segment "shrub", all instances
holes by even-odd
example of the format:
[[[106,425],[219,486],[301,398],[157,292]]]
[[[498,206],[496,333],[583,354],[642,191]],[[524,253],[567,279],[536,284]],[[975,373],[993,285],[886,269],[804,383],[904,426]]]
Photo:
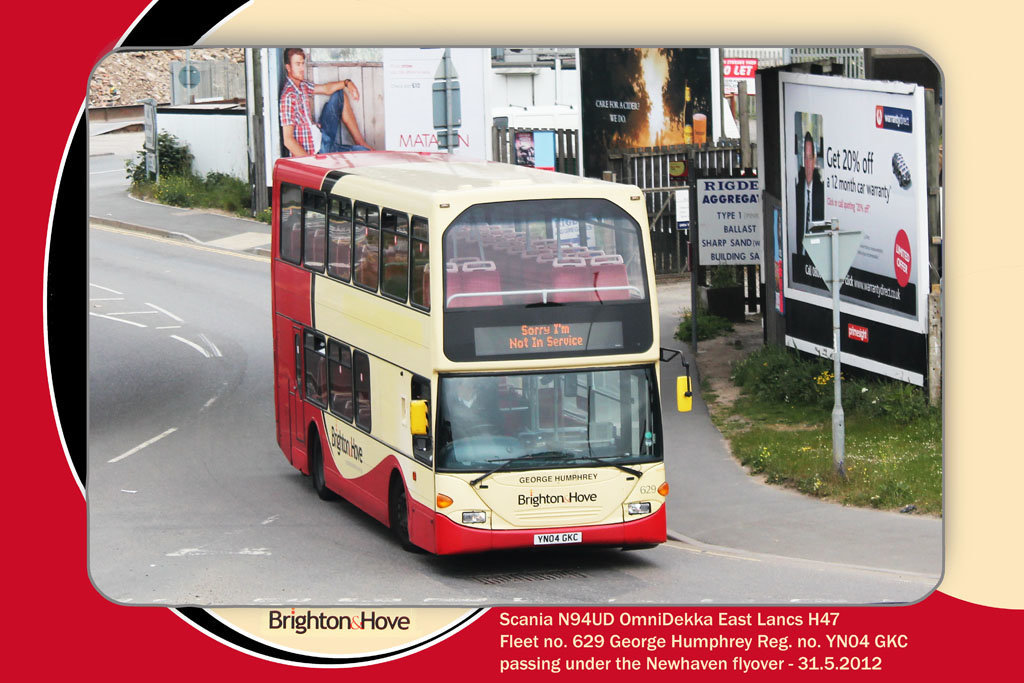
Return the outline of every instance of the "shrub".
[[[182,142],[174,135],[161,131],[157,137],[159,176],[186,176],[191,175],[194,157],[186,144]],[[134,187],[150,179],[146,177],[145,150],[139,150],[134,161],[130,159],[126,160],[126,175]]]
[[[803,356],[789,348],[770,345],[762,347],[736,364],[733,369],[732,378],[753,399],[769,403],[781,402],[810,407],[831,408],[834,403],[834,381],[832,360]],[[930,408],[924,391],[917,387],[897,381],[861,377],[847,378],[844,373],[842,384],[842,397],[844,412],[871,418],[889,418],[901,424],[908,424],[929,414]]]
[[[157,201],[174,206],[187,207],[195,206],[197,200],[203,192],[201,181],[195,176],[182,176],[168,175],[161,177],[160,182],[154,185],[153,196]]]
[[[702,310],[698,310],[697,319],[697,335],[698,341],[711,339],[734,330],[733,324],[728,320],[719,316],[712,315]],[[675,335],[676,339],[685,342],[690,342],[692,338],[691,312],[687,312],[682,319]]]
[[[826,386],[820,383],[831,366],[823,359],[802,359],[797,352],[784,347],[768,345],[757,350],[738,363],[733,370],[733,380],[755,399],[767,402],[783,402],[801,405],[820,405],[824,395],[831,393],[831,381]]]

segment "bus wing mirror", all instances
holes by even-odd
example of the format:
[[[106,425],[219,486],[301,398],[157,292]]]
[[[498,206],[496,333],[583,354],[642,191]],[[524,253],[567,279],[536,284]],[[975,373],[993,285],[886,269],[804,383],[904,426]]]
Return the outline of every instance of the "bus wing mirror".
[[[692,407],[692,394],[689,374],[677,377],[677,408],[679,412],[689,412]]]
[[[660,361],[665,362],[669,361],[679,356],[685,371],[685,375],[677,377],[677,408],[679,412],[689,412],[692,408],[692,389],[689,370],[689,364],[681,357],[681,350],[662,348],[660,350]]]
[[[427,400],[413,400],[410,404],[410,431],[412,435],[419,436],[424,436],[429,434],[429,417]]]

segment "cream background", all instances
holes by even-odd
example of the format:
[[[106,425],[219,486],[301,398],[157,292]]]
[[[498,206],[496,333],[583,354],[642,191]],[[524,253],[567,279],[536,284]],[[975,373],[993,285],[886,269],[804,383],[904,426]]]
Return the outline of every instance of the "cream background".
[[[560,2],[518,0],[514,3],[445,2],[433,3],[411,0],[307,0],[297,3],[256,0],[202,40],[205,45],[265,45],[304,44],[494,46],[526,45],[643,46],[772,45],[911,45],[932,56],[946,76],[945,150],[947,289],[946,304],[946,566],[941,591],[959,598],[984,605],[1024,608],[1024,583],[1021,577],[1021,487],[1024,480],[1024,451],[1018,431],[1023,423],[1015,398],[1024,379],[1017,342],[1023,327],[1012,297],[1022,289],[1024,244],[1015,158],[1021,154],[1014,138],[1021,106],[1019,32],[1014,10],[985,1],[943,9],[920,0],[801,4],[790,10],[786,4],[735,0],[719,5],[650,0],[638,5],[567,0]]]

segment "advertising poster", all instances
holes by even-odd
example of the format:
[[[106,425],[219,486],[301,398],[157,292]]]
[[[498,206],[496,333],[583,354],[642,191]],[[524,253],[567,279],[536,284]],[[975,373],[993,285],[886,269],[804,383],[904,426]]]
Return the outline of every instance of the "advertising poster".
[[[985,345],[983,337],[1020,334],[1020,322],[989,327],[1016,279],[1021,242],[983,192],[1011,195],[1009,164],[996,160],[985,186],[964,169],[981,166],[966,148],[974,129],[966,116],[947,131],[947,158],[958,158],[945,177],[959,189],[951,218],[983,226],[985,245],[961,239],[955,269],[969,274],[950,303],[957,343],[950,352],[956,389],[947,399],[946,504],[940,574],[866,569],[854,560],[831,564],[779,554],[776,533],[765,533],[760,551],[741,554],[700,540],[716,532],[702,511],[678,522],[691,533],[653,551],[497,556],[486,565],[403,554],[398,547],[372,558],[360,547],[340,547],[334,531],[347,524],[374,536],[380,525],[341,505],[316,509],[311,501],[287,524],[262,508],[272,491],[295,488],[297,500],[310,498],[309,482],[296,474],[290,480],[261,461],[266,452],[244,452],[243,465],[224,467],[226,451],[200,438],[173,449],[154,479],[141,483],[116,465],[135,463],[142,450],[109,464],[129,450],[95,451],[92,431],[99,418],[147,427],[129,435],[139,444],[171,428],[163,420],[182,384],[220,377],[203,369],[259,372],[267,357],[245,356],[226,346],[188,374],[144,339],[121,345],[105,371],[119,380],[102,391],[123,392],[123,383],[144,389],[116,416],[91,412],[99,396],[86,373],[97,369],[86,309],[128,292],[93,292],[94,277],[129,265],[149,238],[134,236],[109,264],[100,258],[87,187],[104,179],[98,144],[87,137],[86,83],[111,50],[198,43],[276,45],[300,36],[318,44],[337,44],[342,27],[366,17],[339,7],[311,20],[284,2],[211,4],[184,17],[176,3],[114,0],[102,8],[62,5],[60,23],[39,6],[16,9],[27,26],[46,26],[46,39],[62,46],[62,68],[55,80],[74,96],[54,99],[34,117],[48,131],[33,154],[17,157],[4,176],[20,193],[10,209],[14,258],[5,272],[10,311],[8,395],[24,390],[7,408],[8,462],[5,492],[5,586],[13,597],[5,649],[11,675],[173,681],[194,677],[266,680],[342,677],[431,680],[472,675],[488,680],[620,680],[632,674],[655,680],[827,680],[907,681],[917,677],[998,680],[1014,676],[1016,643],[1024,621],[1020,550],[1013,541],[1021,520],[1015,487],[1023,471],[1014,450],[1012,386],[1019,386],[1020,370]],[[182,529],[179,542],[142,561],[115,539],[105,559],[126,565],[140,587],[172,565],[222,558],[220,569],[195,565],[174,577],[184,598],[169,600],[152,592],[131,600],[98,590],[89,566],[95,483],[110,489],[122,509],[112,526],[134,522],[135,514],[200,514],[203,528]],[[231,416],[211,410],[233,396],[237,404],[260,400],[253,385],[211,383],[210,402],[188,428],[246,430],[273,448],[274,425],[248,407]],[[168,290],[187,289],[204,269],[266,309],[267,260],[250,264],[255,284],[226,281],[223,260],[192,266],[183,251],[172,251],[151,274]],[[987,60],[932,40],[966,99],[978,101],[999,87]],[[266,561],[287,561],[289,580],[245,595],[223,593],[215,605],[195,599],[211,585],[229,587],[264,575]],[[441,42],[411,5],[406,32],[396,36],[393,16],[360,41]],[[209,504],[146,509],[146,495],[170,488],[200,491]],[[277,536],[265,544],[238,545],[226,530],[223,501],[253,529]],[[428,588],[406,602],[395,598],[413,568],[429,564],[436,570]],[[283,558],[272,549],[285,538],[311,531],[317,542],[308,551]],[[138,317],[168,316],[149,306],[154,292],[138,285],[131,293]],[[784,520],[777,531],[818,529],[828,522],[810,514]],[[683,497],[723,491],[710,478],[678,487]],[[804,591],[778,591],[780,576],[797,566]],[[38,40],[25,32],[13,36],[15,54],[38,52]],[[822,115],[820,134],[828,141],[835,113],[804,105],[799,111]],[[237,312],[210,305],[203,316],[231,327]],[[678,443],[690,450],[672,464],[683,473],[695,447],[696,428]],[[871,600],[845,601],[836,591],[866,584]],[[986,40],[1011,46],[1010,28],[996,25]],[[465,14],[482,27],[493,12],[464,5]],[[140,383],[125,368],[148,363],[153,369]],[[670,582],[647,579],[665,566],[677,570]],[[916,254],[911,252],[910,275],[925,283]],[[765,505],[745,517],[750,524],[773,512]],[[214,247],[192,245],[201,258],[216,258]],[[690,17],[667,6],[658,8],[669,20]],[[387,586],[379,592],[361,591],[361,580]],[[220,546],[196,539],[201,533],[218,535]],[[13,128],[20,111],[8,109],[5,118]],[[325,552],[344,558],[325,567]],[[818,18],[839,21],[824,8]],[[327,587],[312,599],[311,586]],[[184,461],[184,475],[170,475]]]
[[[697,199],[700,239],[699,248],[699,263],[704,266],[735,265],[760,265],[762,257],[762,229],[761,190],[759,182],[756,178],[697,179]]]
[[[580,50],[581,94],[583,113],[583,153],[585,175],[597,177],[605,170],[609,150],[627,148],[700,143],[716,139],[711,124],[711,76],[710,49],[628,48],[589,48]]]
[[[269,170],[278,158],[300,154],[384,149],[385,125],[383,73],[380,48],[308,47],[259,49],[261,71],[253,76],[262,80],[264,130],[277,133],[266,137],[266,166]],[[305,80],[309,85],[295,87]]]
[[[446,50],[442,48],[385,48],[384,52],[384,81],[387,128],[386,147],[389,151],[406,151],[429,152],[439,150],[438,140],[447,134],[445,111],[448,94],[444,91]],[[468,158],[485,159],[490,141],[488,120],[484,111],[484,64],[488,54],[487,50],[462,48],[449,50],[452,85],[451,93],[455,143],[453,154]]]
[[[829,295],[804,246],[812,222],[838,220],[840,229],[863,230],[864,238],[841,291],[844,313],[901,331],[923,334],[927,323],[928,255],[925,167],[924,92],[919,86],[790,74],[781,75],[783,136],[782,152],[784,173],[787,264],[785,295],[790,300],[830,309]],[[901,363],[869,350],[870,337],[859,336],[860,348],[844,348],[844,361],[918,384],[924,383],[919,363]],[[802,333],[794,332],[794,343],[809,351],[819,351]],[[877,327],[876,336],[880,341],[884,333]]]

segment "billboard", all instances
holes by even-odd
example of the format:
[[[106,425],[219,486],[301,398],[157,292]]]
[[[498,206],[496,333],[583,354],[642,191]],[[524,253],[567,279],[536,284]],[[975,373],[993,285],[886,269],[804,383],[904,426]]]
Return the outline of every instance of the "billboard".
[[[371,150],[408,151],[444,151],[438,142],[447,132],[446,110],[449,93],[452,97],[453,133],[456,144],[453,154],[485,159],[489,141],[484,108],[484,76],[487,51],[482,49],[358,48],[327,47],[323,48],[261,48],[266,167],[270,169],[279,157],[301,153]],[[450,57],[446,80],[444,59],[446,51]]]
[[[383,53],[386,131],[386,150],[393,151],[435,152],[447,149],[443,144],[447,131],[445,112],[450,96],[452,112],[454,155],[479,159],[485,159],[490,140],[484,106],[484,86],[485,66],[489,61],[489,51],[475,48],[448,49],[440,48],[384,48]],[[446,67],[452,85],[446,90],[444,86]]]
[[[580,73],[581,85],[584,175],[598,178],[606,168],[608,151],[613,149],[699,143],[715,139],[712,127],[711,64],[710,49],[646,48],[592,48],[580,50]]]
[[[849,319],[842,326],[856,332],[844,335],[843,362],[922,386],[926,361],[924,346],[927,325],[928,251],[924,93],[921,86],[800,74],[780,73],[781,167],[783,171],[784,293],[788,305],[787,344],[822,355],[832,346],[828,333],[823,338],[818,321],[822,310],[831,311],[830,295],[806,251],[807,234],[813,222],[837,219],[841,230],[861,230],[865,236],[841,290],[841,313]]]

